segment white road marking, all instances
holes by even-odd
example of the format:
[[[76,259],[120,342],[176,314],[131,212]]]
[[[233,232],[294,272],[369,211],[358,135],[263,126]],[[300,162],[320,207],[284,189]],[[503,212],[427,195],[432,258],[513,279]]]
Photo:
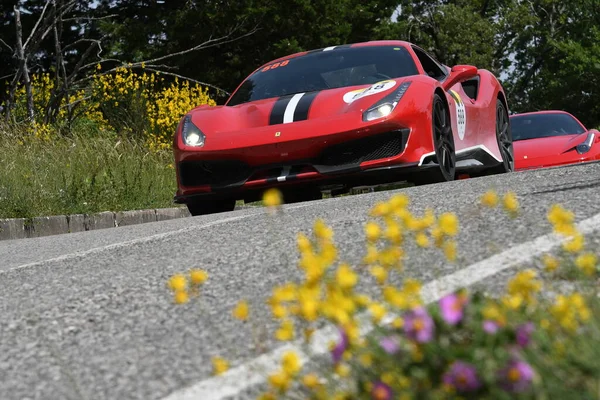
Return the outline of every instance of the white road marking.
[[[303,97],[304,93],[297,93],[299,94],[295,94],[289,102],[285,110],[284,114],[283,123],[289,123],[293,122],[293,119],[296,108],[301,98]]]
[[[296,345],[289,343],[250,361],[233,368],[221,375],[211,377],[191,386],[172,393],[161,400],[216,400],[237,395],[254,386],[266,383],[267,374],[271,373],[279,368],[281,357],[287,350],[293,350],[299,355],[301,364],[305,364],[308,360],[308,355],[303,352],[301,343],[297,341]],[[422,290],[422,297],[425,302],[430,303],[437,301],[444,296],[464,287],[472,285],[505,270],[527,262],[549,251],[563,243],[567,239],[553,234],[546,234],[528,242],[523,243],[451,274],[423,285]],[[339,335],[336,329],[331,326],[314,332],[309,354],[324,355],[328,353],[329,349],[328,344],[333,340],[337,341]],[[585,235],[600,229],[600,213],[577,224],[579,231]],[[367,325],[363,325],[365,333],[373,328]]]
[[[153,241],[167,238],[178,235],[183,233],[190,232],[244,219],[266,214],[268,210],[264,208],[259,212],[216,220],[205,224],[197,225],[162,233],[112,244],[87,250],[71,253],[56,257],[20,265],[6,270],[0,271],[0,275],[9,272],[26,268],[35,267],[50,262],[59,262],[68,260],[102,253],[103,252],[127,247],[138,244],[148,243]],[[308,203],[285,207],[284,210],[290,210],[308,207],[315,204]]]

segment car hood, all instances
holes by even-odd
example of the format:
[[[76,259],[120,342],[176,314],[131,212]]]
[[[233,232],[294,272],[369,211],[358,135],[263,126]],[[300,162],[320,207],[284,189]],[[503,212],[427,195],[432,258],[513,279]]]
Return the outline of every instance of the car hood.
[[[255,101],[232,106],[199,107],[191,111],[193,123],[208,136],[216,134],[220,136],[232,134],[251,134],[253,130],[268,128],[276,129],[291,122],[298,125],[321,119],[329,119],[333,122],[345,116],[351,116],[358,121],[362,121],[362,112],[387,95],[391,93],[407,80],[414,80],[415,77],[400,78],[382,81],[375,84],[330,89]]]
[[[588,136],[588,132],[584,132],[586,133],[551,137],[514,141],[513,145],[515,156],[518,159],[529,158],[527,159],[542,157],[561,155],[572,150],[578,145],[584,142]]]

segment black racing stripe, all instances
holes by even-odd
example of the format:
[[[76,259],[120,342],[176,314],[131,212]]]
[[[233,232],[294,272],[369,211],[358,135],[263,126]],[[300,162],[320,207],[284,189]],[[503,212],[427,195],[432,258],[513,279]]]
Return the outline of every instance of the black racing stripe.
[[[295,122],[300,121],[307,120],[310,108],[313,102],[316,97],[320,92],[317,91],[313,92],[307,93],[302,97],[298,103],[294,113],[293,120]]]
[[[285,110],[288,104],[292,97],[293,96],[285,96],[287,97],[282,97],[277,100],[274,105],[271,112],[269,121],[269,125],[282,124],[283,122]]]
[[[277,177],[270,177],[266,179],[266,184],[278,183],[276,182],[278,182]]]

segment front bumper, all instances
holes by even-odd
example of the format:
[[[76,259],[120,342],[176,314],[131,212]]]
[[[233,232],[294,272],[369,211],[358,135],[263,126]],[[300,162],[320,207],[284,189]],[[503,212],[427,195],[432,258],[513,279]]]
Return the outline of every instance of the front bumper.
[[[236,157],[198,160],[182,157],[177,164],[179,188],[174,200],[178,203],[185,203],[188,199],[197,197],[228,198],[234,197],[241,199],[270,187],[291,185],[324,187],[337,184],[348,185],[359,185],[385,183],[395,180],[404,173],[408,173],[418,167],[418,162],[408,161],[403,157],[409,139],[410,129],[406,128],[383,132],[356,139],[340,142],[324,147],[313,157],[298,159],[277,163],[266,163],[262,165],[251,165]]]

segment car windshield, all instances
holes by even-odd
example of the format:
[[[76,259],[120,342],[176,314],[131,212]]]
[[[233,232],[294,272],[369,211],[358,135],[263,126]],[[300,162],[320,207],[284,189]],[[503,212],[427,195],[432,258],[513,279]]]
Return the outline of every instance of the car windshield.
[[[561,113],[548,113],[544,114],[536,114],[510,117],[513,141],[533,139],[540,138],[584,133],[585,129],[570,115]]]
[[[330,51],[316,51],[278,63],[272,63],[260,69],[247,78],[231,98],[227,105],[231,106],[253,101],[304,92],[316,91],[334,88],[376,83],[383,80],[419,74],[417,68],[410,54],[405,47],[398,46],[367,46],[357,47],[336,48]]]

